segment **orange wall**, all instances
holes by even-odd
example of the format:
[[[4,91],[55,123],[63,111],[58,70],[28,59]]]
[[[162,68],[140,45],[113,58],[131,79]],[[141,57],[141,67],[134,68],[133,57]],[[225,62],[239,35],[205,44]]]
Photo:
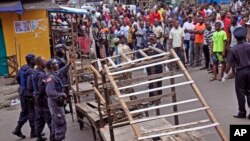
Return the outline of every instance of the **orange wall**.
[[[25,12],[21,15],[19,15],[16,13],[12,12],[0,13],[0,19],[1,17],[4,32],[5,44],[6,46],[7,56],[16,55],[17,55],[18,64],[19,62],[20,64],[20,59],[18,58],[21,58],[21,65],[25,64],[25,58],[26,54],[31,53],[35,54],[37,56],[42,56],[46,58],[47,59],[49,59],[50,55],[49,36],[49,26],[48,22],[47,11],[45,10],[31,10],[27,11],[23,11]],[[14,24],[15,21],[27,21],[25,20],[31,21],[29,20],[34,20],[38,21],[38,28],[33,31],[24,33],[15,33]],[[15,49],[15,48],[15,43],[17,47],[17,49]]]

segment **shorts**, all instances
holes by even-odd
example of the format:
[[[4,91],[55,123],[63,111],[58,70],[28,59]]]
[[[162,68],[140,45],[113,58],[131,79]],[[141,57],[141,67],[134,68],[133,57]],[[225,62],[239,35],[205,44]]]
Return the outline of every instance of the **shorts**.
[[[225,61],[222,55],[222,52],[214,52],[212,56],[212,58],[211,58],[213,63],[218,62],[224,62]]]

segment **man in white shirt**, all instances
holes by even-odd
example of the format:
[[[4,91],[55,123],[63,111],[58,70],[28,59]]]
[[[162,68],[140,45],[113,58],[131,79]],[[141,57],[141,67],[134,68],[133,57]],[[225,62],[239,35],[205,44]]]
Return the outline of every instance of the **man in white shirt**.
[[[190,42],[190,35],[189,31],[195,30],[194,29],[194,25],[192,21],[192,15],[189,15],[188,17],[188,21],[185,22],[183,26],[183,29],[185,33],[184,42],[185,46],[185,50],[187,63],[189,63],[189,56]]]
[[[125,21],[123,21],[123,25],[121,26],[121,30],[124,34],[124,35],[126,38],[127,41],[128,37],[128,33],[130,28]]]
[[[184,46],[184,40],[185,34],[183,29],[179,26],[179,22],[176,20],[174,23],[174,28],[171,29],[169,37],[170,41],[170,48],[174,48],[175,51],[181,60],[183,64],[185,64],[184,51],[183,44]]]
[[[157,42],[163,45],[164,37],[163,38],[164,31],[162,27],[160,25],[158,20],[155,20],[154,23],[153,29],[152,30],[155,35],[156,35],[157,41]]]

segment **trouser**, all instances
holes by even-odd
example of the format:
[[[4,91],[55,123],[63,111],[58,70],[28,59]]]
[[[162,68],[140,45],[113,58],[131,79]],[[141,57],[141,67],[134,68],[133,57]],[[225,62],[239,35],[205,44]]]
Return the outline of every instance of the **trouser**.
[[[34,124],[35,118],[35,113],[34,102],[34,98],[31,96],[26,96],[20,95],[21,111],[19,117],[18,124],[21,128],[27,121],[28,119],[29,121],[29,123],[32,131],[36,130],[35,129],[35,122]]]
[[[185,63],[184,52],[182,48],[180,47],[175,47],[174,49],[176,53],[182,62],[184,65]]]
[[[236,71],[235,86],[236,90],[236,94],[238,102],[238,105],[239,115],[241,115],[245,116],[247,112],[245,107],[246,99],[247,101],[248,106],[250,109],[250,84],[249,86],[250,80],[250,67],[246,67],[248,68],[243,68],[239,70]]]
[[[99,43],[98,41],[95,41],[96,52],[97,58],[100,58],[100,54]]]
[[[194,65],[194,41],[190,40],[189,49],[190,47],[189,53],[190,51],[189,56],[190,57],[189,60],[190,66]]]
[[[185,51],[186,57],[187,62],[189,62],[189,54],[190,44],[190,40],[184,40],[185,47]]]
[[[35,102],[36,108],[36,112],[35,127],[36,133],[38,137],[42,135],[41,134],[45,126],[45,123],[47,123],[47,125],[50,130],[50,136],[54,137],[54,135],[52,135],[51,128],[51,116],[50,111],[48,105],[46,96],[41,96],[43,97],[36,98]]]
[[[50,113],[52,114],[52,134],[53,134],[56,141],[60,141],[64,139],[65,139],[65,137],[67,129],[65,114],[59,114],[61,115],[57,114],[53,113],[54,114]],[[61,107],[62,109],[63,111],[63,107]]]
[[[207,45],[203,45],[203,51],[205,59],[205,68],[209,68],[210,56],[209,50],[209,46]]]
[[[194,46],[194,65],[197,66],[195,65],[200,65],[201,62],[200,53],[203,46],[203,44],[201,43],[195,43]]]
[[[156,66],[147,68],[146,71],[147,69],[147,74],[150,75],[159,74],[163,72],[163,68],[162,65],[158,65]],[[159,82],[150,83],[148,87],[150,89],[152,89],[157,88],[162,86],[162,81],[157,81]],[[162,94],[162,90],[159,90],[155,92],[149,92],[149,97],[156,96],[156,95],[160,95]]]

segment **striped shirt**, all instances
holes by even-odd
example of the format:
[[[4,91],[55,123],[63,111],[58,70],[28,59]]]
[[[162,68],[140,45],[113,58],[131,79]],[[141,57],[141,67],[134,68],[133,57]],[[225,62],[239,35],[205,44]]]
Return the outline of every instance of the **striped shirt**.
[[[212,29],[211,31],[205,30],[204,35],[204,45],[211,45],[212,41],[212,37],[214,32]]]

